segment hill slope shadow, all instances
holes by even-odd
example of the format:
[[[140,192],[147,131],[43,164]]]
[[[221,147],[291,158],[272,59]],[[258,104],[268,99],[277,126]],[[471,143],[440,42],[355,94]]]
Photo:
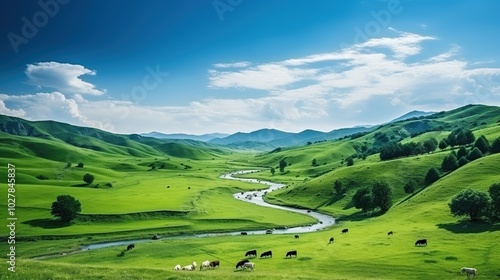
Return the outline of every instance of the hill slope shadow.
[[[58,220],[48,218],[45,218],[41,219],[35,219],[22,222],[24,224],[30,225],[30,226],[34,227],[38,227],[46,229],[62,228],[65,227],[70,226],[70,223],[63,223]]]
[[[492,232],[500,230],[500,224],[489,223],[485,222],[471,222],[467,220],[462,221],[457,223],[447,223],[435,224],[440,228],[455,233],[475,233]]]

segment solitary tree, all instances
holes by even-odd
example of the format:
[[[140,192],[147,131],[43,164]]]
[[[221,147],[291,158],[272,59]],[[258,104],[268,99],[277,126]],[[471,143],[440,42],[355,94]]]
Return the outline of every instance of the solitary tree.
[[[489,151],[491,147],[488,141],[484,135],[481,135],[476,141],[474,144],[474,147],[478,148],[483,154],[485,154]]]
[[[449,144],[448,143],[445,139],[442,139],[439,143],[439,147],[442,151],[443,150],[447,148]]]
[[[384,212],[388,211],[392,204],[392,189],[387,182],[383,181],[379,181],[374,183],[372,187],[372,200],[373,206],[380,208],[380,212]]]
[[[77,167],[82,168],[84,167],[84,163],[80,162],[81,163],[78,163]]]
[[[487,194],[483,192],[472,190],[471,188],[462,191],[453,198],[449,204],[450,209],[452,214],[456,216],[469,216],[471,221],[476,221],[486,214],[488,207],[489,202]]]
[[[492,201],[491,203],[492,209],[492,214],[498,216],[496,217],[500,217],[500,183],[495,183],[497,184],[493,184],[490,186],[488,191]]]
[[[459,164],[454,154],[451,153],[443,159],[441,166],[441,168],[444,172],[451,171],[455,170],[459,168]]]
[[[272,167],[270,169],[271,174],[274,175],[275,173],[275,169],[276,168]]]
[[[343,193],[345,189],[341,181],[340,180],[336,180],[334,183],[334,189],[337,194],[341,194]]]
[[[417,187],[416,182],[414,180],[410,180],[405,184],[404,189],[405,193],[413,193]]]
[[[94,176],[92,174],[86,173],[83,177],[83,181],[88,184],[91,184],[94,180]]]
[[[468,154],[467,148],[465,146],[461,146],[458,151],[456,156],[457,158],[458,159],[462,157],[467,156]]]
[[[358,189],[352,198],[353,203],[356,209],[361,209],[363,213],[364,212],[368,212],[369,210],[373,209],[372,204],[372,196],[369,188],[368,187],[364,187],[359,189]]]
[[[352,157],[348,157],[346,160],[346,165],[348,166],[352,166],[354,163],[354,161]]]
[[[494,140],[491,146],[491,150],[490,148],[491,153],[499,153],[500,151],[500,137],[498,137],[498,138]]]
[[[279,169],[282,174],[285,170],[285,166],[286,168],[287,164],[285,160],[286,159],[282,159],[281,161],[280,159],[279,165]]]
[[[317,166],[317,161],[318,160],[314,159],[312,161],[312,166]]]
[[[483,153],[476,147],[470,151],[467,157],[468,160],[471,161],[481,158],[483,155]]]
[[[428,152],[433,152],[436,148],[438,144],[437,140],[435,138],[431,138],[425,141],[424,140],[423,147],[425,152],[430,153]]]
[[[439,179],[440,177],[439,171],[434,167],[431,167],[428,171],[425,177],[425,182],[428,186],[429,185],[433,183]]]
[[[52,203],[51,210],[51,214],[56,217],[59,217],[62,222],[67,223],[71,222],[75,218],[77,214],[81,212],[81,206],[80,202],[73,197],[69,195],[59,195],[56,200]]]

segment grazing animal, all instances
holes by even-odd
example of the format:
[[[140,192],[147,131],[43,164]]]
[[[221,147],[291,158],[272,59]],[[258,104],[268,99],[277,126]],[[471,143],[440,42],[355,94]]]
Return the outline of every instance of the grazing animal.
[[[220,264],[219,260],[213,260],[215,261],[211,261],[209,265],[210,268],[215,268],[220,266]]]
[[[296,235],[294,236],[296,240],[297,239],[299,238],[299,235]]]
[[[393,235],[393,231],[389,231],[388,234],[389,235]]]
[[[241,235],[247,235],[247,232],[241,232]]]
[[[468,280],[471,274],[472,275],[474,279],[475,278],[477,277],[477,269],[473,268],[463,267],[462,266],[461,271],[462,275],[464,273],[468,274],[467,275]]]
[[[154,234],[152,238],[152,240],[158,240],[159,238],[159,236],[155,234]]]
[[[203,261],[200,266],[200,271],[204,269],[202,268],[210,268],[210,261],[206,260],[207,261]]]
[[[257,251],[255,250],[251,250],[246,252],[245,257],[254,256],[258,255],[257,254]]]
[[[334,238],[332,236],[329,240],[329,243],[327,244],[330,244],[334,242]]]
[[[194,271],[195,269],[195,267],[191,264],[191,265],[184,266],[183,265],[182,270],[190,271]]]
[[[193,261],[192,266],[193,266],[193,270],[196,270],[197,264],[195,261]]]
[[[419,245],[426,246],[427,244],[427,240],[425,239],[419,239],[421,240],[417,240],[415,243],[415,246],[421,246]]]
[[[236,269],[237,269],[243,266],[244,264],[249,262],[249,261],[248,259],[244,259],[240,261],[236,264]]]
[[[181,266],[182,265],[178,264],[174,267],[174,270],[178,271],[176,270],[181,270]]]
[[[242,267],[243,270],[250,269],[252,271],[254,271],[255,264],[252,262],[246,262],[248,263],[244,263]]]
[[[272,251],[265,251],[267,252],[263,252],[260,256],[260,258],[271,257],[272,257]]]
[[[130,250],[135,248],[135,244],[130,244],[127,246],[127,250]]]
[[[343,228],[342,233],[348,233],[348,229],[346,229],[348,228],[344,229]]]
[[[290,257],[290,258],[294,256],[297,257],[297,252],[298,251],[295,250],[287,252],[286,257]]]

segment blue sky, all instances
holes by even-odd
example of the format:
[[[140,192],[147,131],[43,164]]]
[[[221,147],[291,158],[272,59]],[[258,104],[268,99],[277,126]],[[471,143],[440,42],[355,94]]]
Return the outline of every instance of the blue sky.
[[[494,0],[474,1],[420,1],[390,0],[370,1],[226,0],[190,1],[113,1],[42,0],[38,1],[2,1],[0,8],[0,113],[32,120],[55,120],[82,126],[91,126],[118,133],[140,133],[152,131],[199,134],[215,132],[230,133],[268,128],[294,132],[310,129],[325,131],[358,125],[383,123],[412,110],[437,111],[446,110],[472,103],[500,105],[500,44],[498,15],[500,2]]]

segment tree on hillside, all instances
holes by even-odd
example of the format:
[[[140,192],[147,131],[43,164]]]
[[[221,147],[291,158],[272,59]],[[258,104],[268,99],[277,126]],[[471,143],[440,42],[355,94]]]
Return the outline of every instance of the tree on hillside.
[[[75,217],[76,219],[77,214],[81,212],[81,206],[80,202],[73,197],[69,195],[59,195],[56,200],[52,203],[51,210],[51,214],[56,217],[59,217],[62,222],[67,223],[71,222]]]
[[[491,147],[488,141],[484,135],[481,135],[476,141],[474,144],[474,147],[478,148],[483,154],[485,154],[489,151]]]
[[[354,161],[352,157],[348,157],[346,160],[346,165],[348,166],[352,166],[354,163]]]
[[[445,172],[451,171],[455,170],[459,168],[459,165],[457,159],[453,153],[450,153],[449,155],[444,158],[441,165],[441,169]]]
[[[471,221],[476,221],[478,220],[487,213],[489,203],[487,194],[483,192],[472,190],[471,188],[462,191],[453,198],[449,204],[450,210],[453,215],[458,216],[469,216]]]
[[[416,190],[417,186],[416,182],[414,180],[410,180],[405,184],[404,189],[405,193],[412,193]]]
[[[471,161],[481,158],[483,155],[483,153],[476,147],[470,151],[467,157],[468,160]]]
[[[439,148],[442,150],[446,149],[449,145],[447,141],[445,140],[447,139],[442,139],[439,143]]]
[[[462,157],[467,156],[468,154],[467,148],[465,146],[461,146],[458,151],[456,156],[458,159]]]
[[[439,179],[440,177],[439,171],[434,167],[431,167],[426,174],[425,178],[425,182],[428,186],[429,185],[433,183]]]
[[[91,184],[94,180],[94,176],[92,174],[86,173],[83,177],[83,181],[88,184]]]
[[[380,211],[384,213],[384,212],[388,211],[392,204],[392,189],[387,182],[383,181],[379,181],[374,183],[371,190],[372,194],[372,203],[374,207],[376,207],[380,208]]]
[[[274,175],[275,173],[275,169],[276,168],[272,167],[270,169],[271,174]]]
[[[491,153],[499,153],[500,151],[500,137],[498,137],[498,138],[494,140],[491,146],[491,150],[490,148]]]
[[[287,164],[285,160],[286,159],[282,159],[281,161],[280,159],[279,165],[279,169],[282,174],[285,170],[285,166],[286,168]]]
[[[84,163],[80,162],[81,163],[78,163],[77,167],[82,168],[84,167]]]
[[[488,191],[492,201],[491,204],[492,210],[491,208],[492,215],[493,215],[500,218],[500,183],[495,183],[497,184],[493,184],[490,186]]]
[[[436,139],[435,138],[431,138],[425,141],[424,140],[423,147],[425,152],[428,153],[435,151],[437,147],[438,143]]]
[[[334,180],[334,189],[337,194],[343,194],[345,190],[345,189],[341,181],[340,180],[336,180],[335,182]]]
[[[352,201],[356,209],[361,209],[363,213],[364,212],[368,212],[369,210],[373,209],[372,204],[372,196],[369,188],[368,187],[364,187],[359,189],[358,189],[352,198]]]
[[[312,160],[312,165],[313,167],[317,166],[317,160],[315,159]]]
[[[463,156],[459,158],[458,163],[460,167],[470,162],[469,161],[466,157],[467,156]]]

